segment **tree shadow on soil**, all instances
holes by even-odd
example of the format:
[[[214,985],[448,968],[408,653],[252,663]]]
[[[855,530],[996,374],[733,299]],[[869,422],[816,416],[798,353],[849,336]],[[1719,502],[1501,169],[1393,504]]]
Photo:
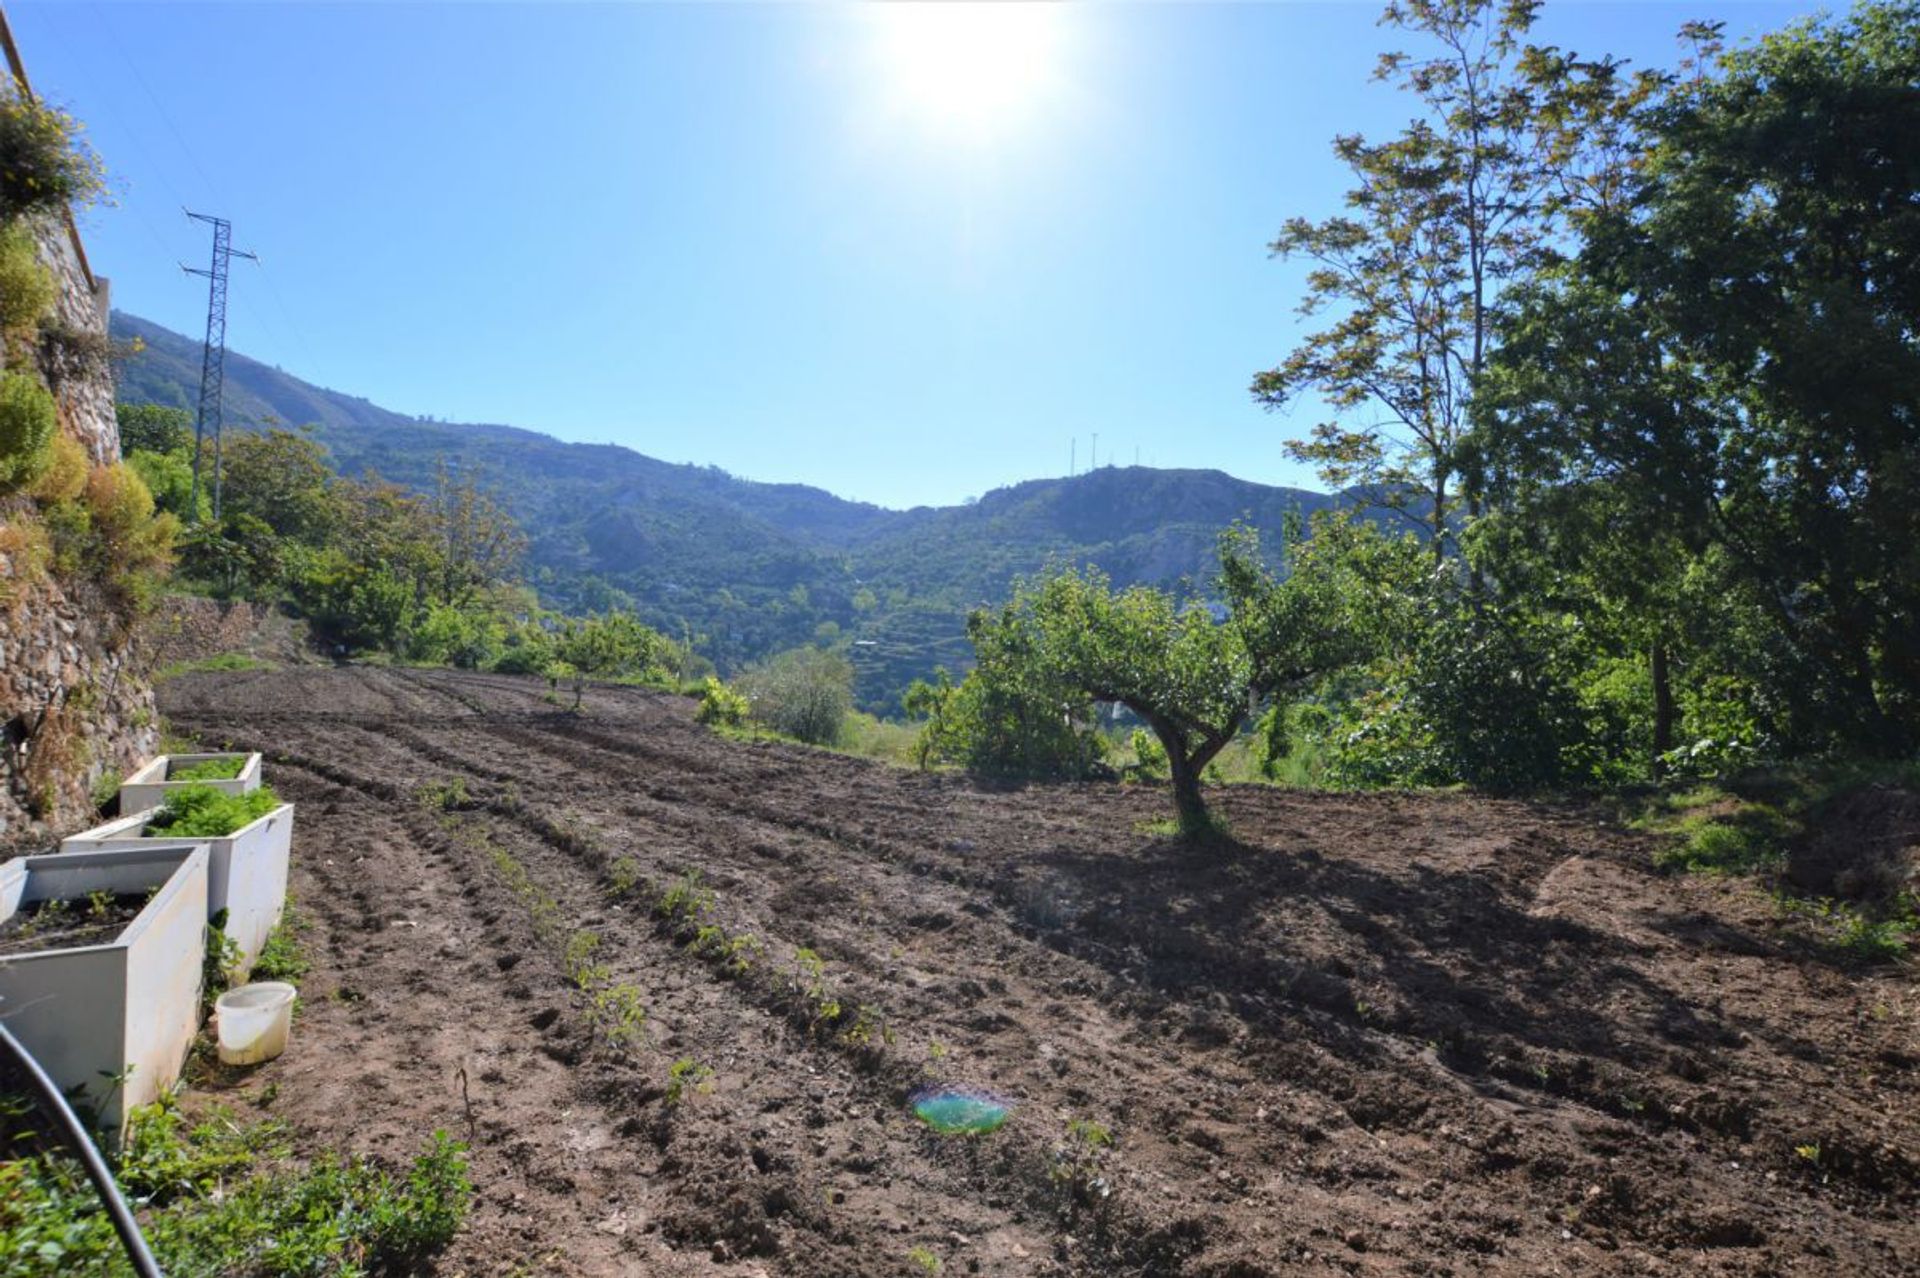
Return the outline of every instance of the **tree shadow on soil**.
[[[1060,849],[1028,862],[1053,877],[1080,906],[1047,933],[1052,944],[1189,1007],[1225,1002],[1257,1035],[1288,1041],[1304,1034],[1347,1060],[1378,1065],[1386,1048],[1375,1031],[1432,1043],[1445,1063],[1463,1073],[1518,1073],[1517,1053],[1550,1052],[1607,1060],[1629,1071],[1660,1070],[1675,1057],[1737,1045],[1741,1029],[1764,1034],[1797,1056],[1817,1048],[1783,1038],[1777,1027],[1744,1023],[1674,992],[1632,963],[1650,953],[1623,938],[1566,919],[1533,914],[1486,874],[1411,863],[1394,875],[1308,849],[1285,852],[1249,845],[1228,836],[1197,844],[1161,839],[1117,853],[1091,854]]]

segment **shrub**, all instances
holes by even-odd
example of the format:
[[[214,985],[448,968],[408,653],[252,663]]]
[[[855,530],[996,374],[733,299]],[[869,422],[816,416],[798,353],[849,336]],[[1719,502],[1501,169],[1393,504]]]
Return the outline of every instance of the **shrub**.
[[[53,549],[44,524],[37,519],[16,517],[0,523],[0,560],[4,561],[5,569],[0,575],[0,605],[12,606],[28,588],[41,580],[53,558]]]
[[[224,795],[209,786],[193,785],[171,794],[164,806],[146,826],[149,834],[171,837],[225,837],[246,826],[280,806],[281,801],[269,785],[243,795]]]
[[[66,112],[48,106],[30,96],[17,94],[0,99],[0,221],[10,222],[28,214],[56,211],[66,206],[91,203],[106,193],[103,165],[80,136],[81,124]]]
[[[30,375],[9,372],[0,377],[0,491],[25,487],[37,480],[50,461],[51,442],[55,435],[57,420],[55,403],[51,394]]]
[[[94,468],[87,481],[85,499],[92,533],[86,560],[96,579],[123,605],[142,606],[149,600],[160,578],[170,571],[179,522],[170,514],[156,512],[152,496],[135,471],[119,462]]]
[[[434,605],[407,637],[407,655],[412,661],[477,670],[493,663],[502,646],[500,628],[493,618],[478,612],[445,605]]]
[[[1129,741],[1135,760],[1133,771],[1142,779],[1164,779],[1168,774],[1169,765],[1166,750],[1152,733],[1143,728],[1135,727],[1130,734]]]
[[[4,337],[9,363],[16,351],[25,353],[36,341],[41,321],[52,309],[57,297],[57,286],[51,274],[40,261],[32,235],[24,226],[16,224],[0,230],[0,336]]]
[[[1075,693],[1048,685],[1014,663],[1000,663],[983,650],[981,663],[959,684],[945,689],[930,684],[935,700],[923,706],[929,716],[924,730],[923,759],[948,761],[983,775],[1050,779],[1087,777],[1098,771],[1107,743],[1092,727],[1092,704]]]
[[[722,726],[738,726],[746,719],[750,708],[747,698],[715,677],[709,676],[704,680],[702,694],[696,718],[699,723]]]
[[[737,682],[740,691],[746,696],[752,717],[772,730],[808,743],[826,745],[837,741],[852,703],[852,666],[844,655],[817,649],[804,648],[787,651],[746,670]]]
[[[84,446],[77,440],[64,434],[56,434],[51,442],[46,466],[32,487],[32,496],[43,505],[74,501],[85,492],[91,469],[91,460]]]

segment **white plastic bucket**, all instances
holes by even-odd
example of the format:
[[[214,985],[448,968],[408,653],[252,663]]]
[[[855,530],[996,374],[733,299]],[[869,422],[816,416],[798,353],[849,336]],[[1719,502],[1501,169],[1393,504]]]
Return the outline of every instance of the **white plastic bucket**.
[[[218,996],[215,1004],[218,1057],[222,1063],[240,1065],[259,1063],[276,1057],[284,1051],[288,1040],[293,1004],[298,990],[290,983],[269,981],[238,986]]]

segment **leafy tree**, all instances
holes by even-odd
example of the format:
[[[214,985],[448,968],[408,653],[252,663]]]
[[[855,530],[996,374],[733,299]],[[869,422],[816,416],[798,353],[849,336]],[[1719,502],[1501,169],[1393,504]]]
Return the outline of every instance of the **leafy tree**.
[[[1627,78],[1611,59],[1588,62],[1525,42],[1539,0],[1405,0],[1388,6],[1383,22],[1420,35],[1435,52],[1417,59],[1396,51],[1382,56],[1375,79],[1396,80],[1418,99],[1421,115],[1384,143],[1343,134],[1333,148],[1355,176],[1346,214],[1321,221],[1293,217],[1270,247],[1274,255],[1312,262],[1302,314],[1333,313],[1333,322],[1252,382],[1255,400],[1276,409],[1314,392],[1340,415],[1287,447],[1335,487],[1368,484],[1373,499],[1404,510],[1424,527],[1435,557],[1445,555],[1460,503],[1477,515],[1481,498],[1467,443],[1474,385],[1490,353],[1506,287],[1550,257],[1551,236],[1563,213],[1617,201],[1633,105],[1657,88],[1654,77]]]
[[[548,669],[555,677],[571,679],[574,698],[572,709],[579,710],[588,678],[621,676],[660,677],[667,673],[675,656],[671,642],[629,614],[616,613],[604,616],[566,619],[553,646],[555,664]]]
[[[1219,580],[1224,616],[1199,603],[1183,608],[1166,592],[1138,585],[1116,593],[1098,570],[1063,569],[1021,587],[1001,620],[1039,680],[1098,702],[1123,704],[1148,726],[1165,752],[1180,828],[1194,834],[1210,826],[1199,784],[1205,767],[1236,736],[1263,703],[1370,653],[1407,605],[1393,596],[1414,547],[1408,539],[1387,539],[1369,526],[1329,519],[1318,524],[1318,537],[1288,546],[1284,578],[1262,563],[1256,534],[1239,527],[1221,537]]]
[[[317,547],[330,544],[346,517],[334,495],[335,476],[323,446],[308,435],[280,428],[257,433],[231,432],[224,445],[223,512],[245,513],[264,522],[276,535]]]
[[[1920,745],[1920,446],[1920,291],[1910,264],[1920,252],[1920,96],[1920,6],[1906,1],[1864,5],[1848,19],[1808,21],[1723,58],[1720,75],[1683,84],[1650,116],[1653,141],[1632,203],[1585,223],[1578,259],[1532,293],[1514,320],[1490,397],[1490,451],[1520,484],[1562,490],[1609,484],[1634,516],[1620,534],[1651,525],[1690,554],[1713,557],[1735,597],[1754,600],[1793,658],[1770,677],[1801,738],[1899,755]],[[1640,584],[1632,572],[1609,574],[1617,593],[1629,595]]]
[[[190,454],[193,438],[194,415],[186,409],[158,404],[121,402],[115,405],[122,457],[129,457],[137,451],[159,454]]]
[[[215,584],[222,595],[259,599],[271,597],[285,571],[285,545],[264,521],[244,512],[229,512],[217,523],[200,523],[183,544],[186,570],[201,580]],[[154,454],[136,453],[130,462],[137,469]]]
[[[428,512],[438,531],[439,557],[431,594],[437,603],[456,609],[468,605],[480,593],[513,578],[527,545],[525,536],[508,513],[480,485],[474,472],[450,467],[443,458],[437,463],[434,489],[428,500]]]

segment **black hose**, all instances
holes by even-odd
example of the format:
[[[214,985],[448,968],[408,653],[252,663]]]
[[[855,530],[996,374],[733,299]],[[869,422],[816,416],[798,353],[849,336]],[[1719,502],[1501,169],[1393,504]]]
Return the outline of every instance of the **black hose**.
[[[82,1164],[119,1236],[128,1258],[139,1278],[165,1278],[152,1254],[105,1161],[76,1114],[45,1071],[0,1020],[0,1043],[28,1077],[45,1110],[51,1115]]]

